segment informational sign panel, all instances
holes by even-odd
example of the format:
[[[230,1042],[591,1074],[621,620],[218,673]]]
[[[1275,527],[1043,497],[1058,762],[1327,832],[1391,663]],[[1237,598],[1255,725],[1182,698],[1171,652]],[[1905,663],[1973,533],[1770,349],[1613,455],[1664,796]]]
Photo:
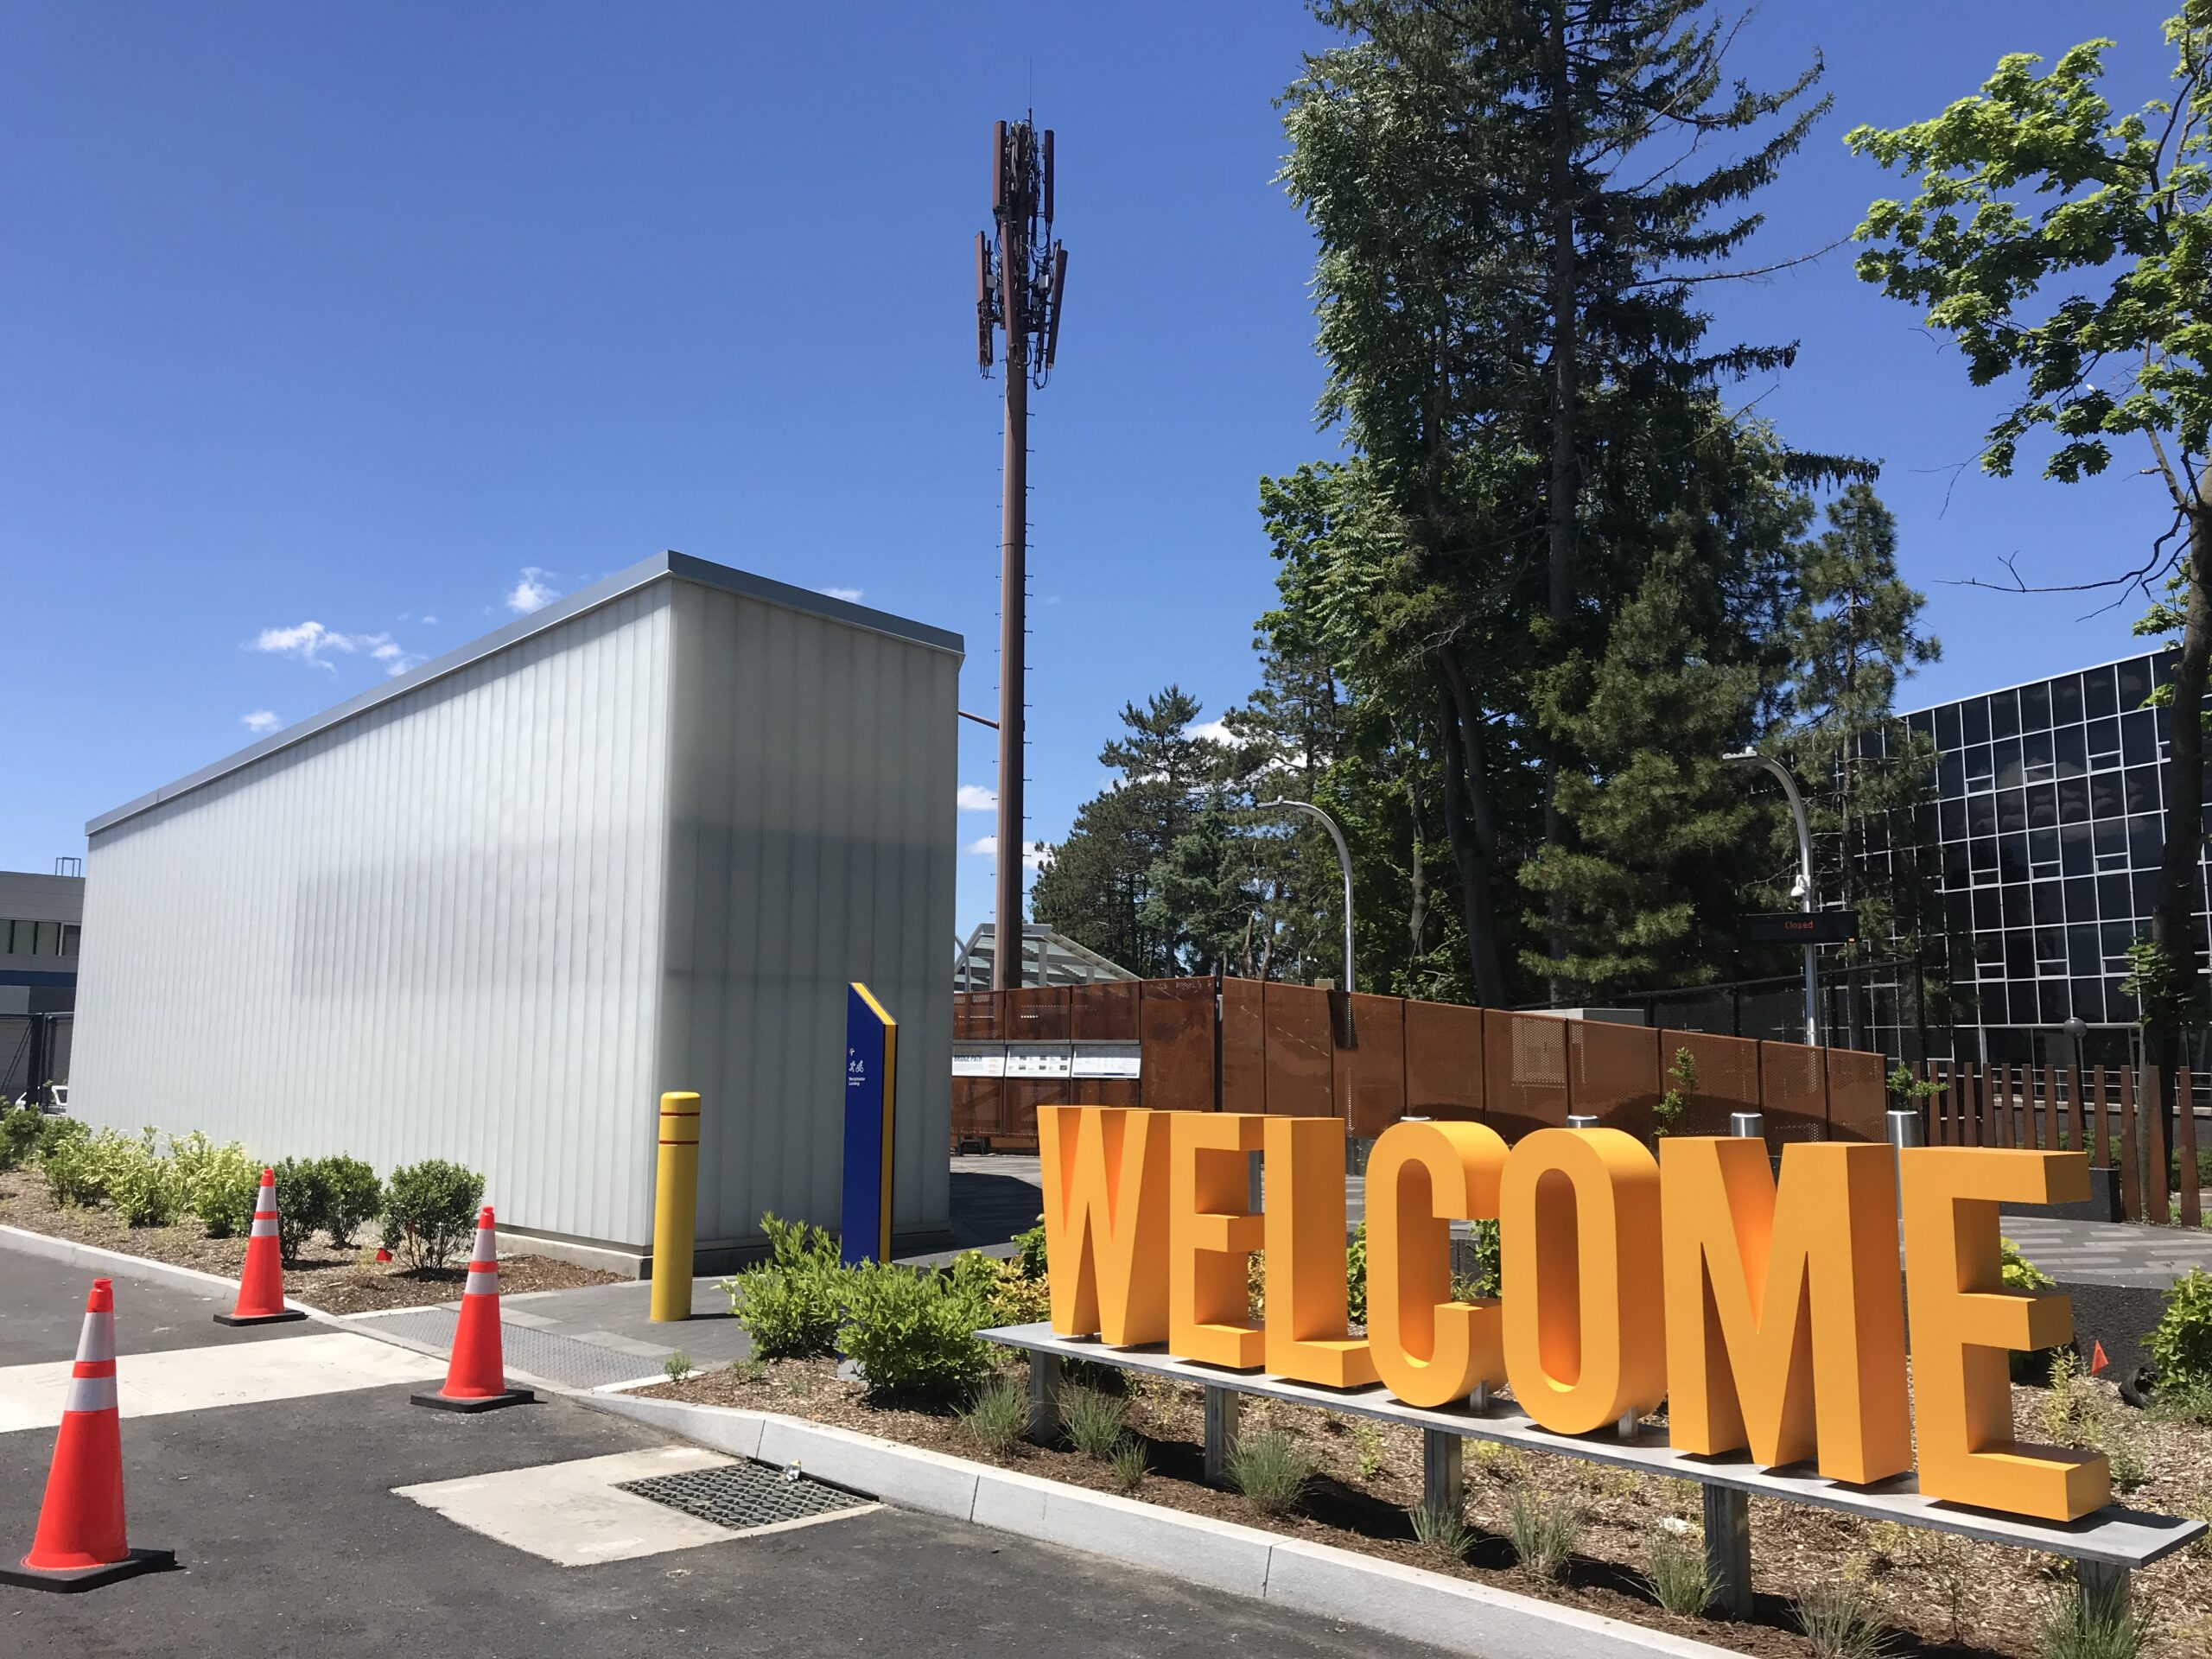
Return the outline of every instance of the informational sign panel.
[[[1849,910],[1831,910],[1810,912],[1760,913],[1744,916],[1744,938],[1747,942],[1807,944],[1845,944],[1853,942],[1859,937],[1856,913]]]
[[[844,1264],[889,1260],[891,1252],[893,1156],[894,1139],[896,1023],[864,985],[855,982],[849,988],[840,1255]]]

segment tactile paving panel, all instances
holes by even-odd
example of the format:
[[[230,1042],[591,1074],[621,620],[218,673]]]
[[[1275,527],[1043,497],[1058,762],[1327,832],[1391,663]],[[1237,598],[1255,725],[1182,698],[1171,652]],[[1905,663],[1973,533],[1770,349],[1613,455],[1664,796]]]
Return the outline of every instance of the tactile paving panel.
[[[703,1520],[738,1531],[813,1517],[869,1504],[873,1501],[801,1475],[793,1479],[784,1470],[755,1463],[741,1462],[706,1469],[673,1473],[622,1484],[618,1489],[640,1496]]]
[[[657,1359],[623,1353],[576,1339],[503,1321],[501,1328],[503,1358],[507,1367],[552,1382],[587,1389],[649,1376],[663,1368]],[[438,1308],[381,1316],[377,1322],[381,1327],[447,1351],[452,1346],[458,1318],[451,1307]]]

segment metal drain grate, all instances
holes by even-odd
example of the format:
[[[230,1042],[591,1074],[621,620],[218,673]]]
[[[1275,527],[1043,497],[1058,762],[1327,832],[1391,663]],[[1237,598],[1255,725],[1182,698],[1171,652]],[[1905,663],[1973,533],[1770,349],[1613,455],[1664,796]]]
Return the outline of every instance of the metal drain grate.
[[[738,1532],[869,1505],[874,1501],[801,1475],[795,1481],[773,1466],[744,1462],[655,1477],[621,1484],[618,1488]]]

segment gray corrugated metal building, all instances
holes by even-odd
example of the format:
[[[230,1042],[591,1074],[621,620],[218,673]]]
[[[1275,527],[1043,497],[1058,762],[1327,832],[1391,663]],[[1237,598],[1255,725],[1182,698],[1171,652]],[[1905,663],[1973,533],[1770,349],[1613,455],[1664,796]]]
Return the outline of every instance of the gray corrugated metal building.
[[[267,1157],[350,1151],[382,1168],[435,1155],[482,1169],[504,1227],[636,1257],[650,1248],[658,1094],[688,1088],[703,1095],[698,1236],[703,1271],[756,1241],[764,1209],[836,1224],[842,1129],[845,983],[866,981],[900,1023],[893,1228],[918,1241],[947,1229],[950,995],[942,950],[953,931],[958,636],[673,552],[649,560],[92,823],[72,1108],[94,1123],[204,1130]]]

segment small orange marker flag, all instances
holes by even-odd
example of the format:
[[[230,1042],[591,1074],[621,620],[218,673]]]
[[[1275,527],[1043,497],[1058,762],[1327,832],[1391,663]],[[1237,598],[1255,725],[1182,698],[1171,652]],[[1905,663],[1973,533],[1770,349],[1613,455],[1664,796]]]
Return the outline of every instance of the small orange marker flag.
[[[2093,1351],[2088,1371],[2093,1376],[2097,1375],[2109,1367],[2110,1362],[2101,1341],[2093,1343]]]

